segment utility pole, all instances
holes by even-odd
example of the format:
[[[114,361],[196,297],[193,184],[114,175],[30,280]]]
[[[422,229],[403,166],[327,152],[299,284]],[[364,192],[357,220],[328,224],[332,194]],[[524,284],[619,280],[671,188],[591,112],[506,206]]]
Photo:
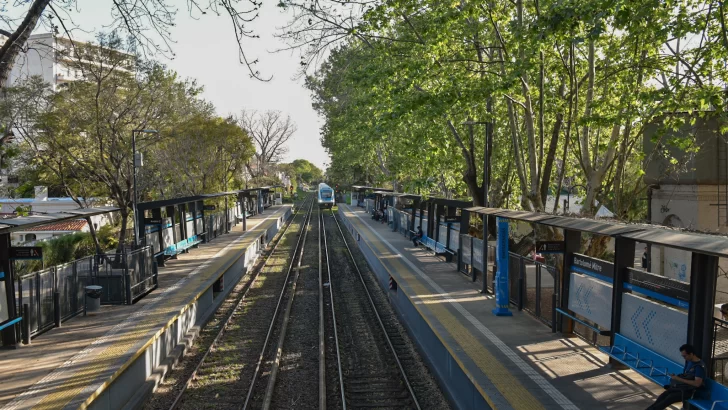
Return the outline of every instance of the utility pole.
[[[137,153],[136,146],[136,134],[139,133],[158,134],[158,131],[145,129],[136,129],[132,131],[132,145],[133,183],[133,202],[134,224],[134,248],[138,248],[140,235],[139,228],[139,217],[137,207],[138,200],[137,179],[137,167],[143,166],[143,160],[141,153]]]
[[[463,124],[470,126],[472,131],[472,126],[476,124],[485,125],[484,153],[483,172],[483,206],[487,208],[489,205],[488,193],[490,184],[490,163],[489,158],[492,145],[492,122],[468,121]],[[483,281],[481,293],[487,294],[488,246],[488,216],[483,213],[483,247],[482,251],[483,259]],[[492,101],[488,98],[488,111],[492,111]],[[476,280],[475,275],[473,275],[473,282]]]

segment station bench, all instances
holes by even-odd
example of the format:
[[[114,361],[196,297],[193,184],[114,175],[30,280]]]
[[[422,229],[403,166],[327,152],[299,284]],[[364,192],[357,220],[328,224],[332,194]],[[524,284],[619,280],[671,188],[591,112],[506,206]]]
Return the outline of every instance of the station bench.
[[[190,248],[202,242],[197,235],[191,237],[172,245],[168,246],[164,251],[157,254],[156,256],[163,254],[166,256],[174,256],[181,253]]]
[[[704,387],[697,391],[692,399],[688,400],[687,402],[691,408],[706,410],[723,410],[728,409],[728,388],[713,380],[707,379],[704,383]]]
[[[435,255],[444,255],[447,262],[450,262],[455,254],[455,251],[449,249],[444,245],[436,241],[432,238],[427,237],[424,234],[420,242],[435,253]]]
[[[600,350],[621,363],[629,367],[651,381],[661,386],[670,384],[670,374],[681,374],[684,366],[674,361],[648,349],[628,339],[616,332],[613,346],[599,346]],[[690,408],[707,410],[728,409],[728,388],[710,379],[705,379],[703,387],[697,390],[692,397],[686,398],[685,402]]]

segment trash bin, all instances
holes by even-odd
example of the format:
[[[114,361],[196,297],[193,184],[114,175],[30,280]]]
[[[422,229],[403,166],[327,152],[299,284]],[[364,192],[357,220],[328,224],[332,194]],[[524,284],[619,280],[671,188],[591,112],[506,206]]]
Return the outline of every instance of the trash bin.
[[[85,287],[86,295],[86,312],[95,312],[100,310],[100,301],[102,290],[101,286],[94,285],[90,285]]]

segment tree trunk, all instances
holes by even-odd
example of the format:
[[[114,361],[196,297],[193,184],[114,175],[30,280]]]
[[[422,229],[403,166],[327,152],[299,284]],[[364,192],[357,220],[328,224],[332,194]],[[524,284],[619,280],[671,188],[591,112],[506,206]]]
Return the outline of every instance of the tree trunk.
[[[24,19],[18,27],[0,48],[0,88],[5,88],[16,58],[20,53],[38,22],[44,11],[50,2],[50,0],[35,0],[29,9]]]
[[[96,229],[94,226],[90,217],[85,218],[89,226],[90,232],[91,235],[93,240],[97,255],[103,253],[102,249],[101,249],[97,234]]]
[[[610,237],[608,236],[594,235],[589,242],[589,244],[585,252],[586,255],[596,258],[603,258],[603,257],[607,250],[607,245],[609,241]]]

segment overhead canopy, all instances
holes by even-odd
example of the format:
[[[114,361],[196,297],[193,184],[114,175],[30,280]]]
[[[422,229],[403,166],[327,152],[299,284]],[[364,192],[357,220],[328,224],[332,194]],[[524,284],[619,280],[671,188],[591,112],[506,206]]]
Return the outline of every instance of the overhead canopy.
[[[644,230],[644,226],[620,224],[613,222],[606,222],[589,219],[578,218],[557,216],[552,216],[551,218],[544,220],[538,222],[542,224],[561,228],[586,232],[607,236],[614,236],[636,231]]]
[[[406,193],[398,193],[382,191],[379,191],[374,193],[379,193],[383,195],[383,196],[387,196],[399,198],[410,199],[414,200],[415,199],[421,199],[421,195],[410,194]]]
[[[428,203],[432,203],[443,206],[452,207],[463,209],[471,208],[473,205],[472,201],[457,200],[444,198],[434,197],[428,197],[424,202]]]
[[[361,192],[369,190],[370,191],[393,192],[393,190],[391,189],[380,188],[376,187],[364,186],[355,185],[351,187],[356,190]]]
[[[616,236],[630,239],[638,242],[664,246],[718,257],[728,257],[728,237],[724,236],[686,232],[657,226],[635,224],[631,225],[621,223],[581,218],[559,216],[541,213],[522,211],[509,210],[497,208],[471,207],[464,210],[475,213],[500,216],[511,219],[533,222],[555,227],[607,236]]]
[[[0,220],[0,234],[6,234],[21,230],[26,231],[34,227],[73,219],[77,219],[81,217],[89,217],[112,212],[119,211],[119,207],[108,207],[82,208],[50,214],[23,216],[25,217],[9,218]]]
[[[638,242],[660,245],[683,250],[720,257],[728,257],[728,237],[705,234],[698,234],[656,227],[643,227],[642,230],[626,233],[619,236],[634,240]]]
[[[470,208],[465,208],[464,210],[475,213],[480,214],[491,215],[495,215],[505,210],[500,208],[477,207],[468,207]]]
[[[496,214],[497,216],[512,219],[530,222],[541,222],[553,218],[553,215],[525,211],[511,210],[502,210]]]
[[[152,209],[156,209],[188,203],[194,202],[202,200],[221,197],[231,195],[237,195],[242,193],[265,189],[263,188],[250,188],[252,189],[247,189],[215,193],[203,194],[192,196],[158,200],[138,203],[137,207],[139,211],[143,211]]]
[[[187,203],[194,202],[205,198],[197,194],[196,196],[181,197],[177,198],[157,200],[153,201],[143,202],[137,204],[137,209],[140,211],[151,209],[155,209]]]

